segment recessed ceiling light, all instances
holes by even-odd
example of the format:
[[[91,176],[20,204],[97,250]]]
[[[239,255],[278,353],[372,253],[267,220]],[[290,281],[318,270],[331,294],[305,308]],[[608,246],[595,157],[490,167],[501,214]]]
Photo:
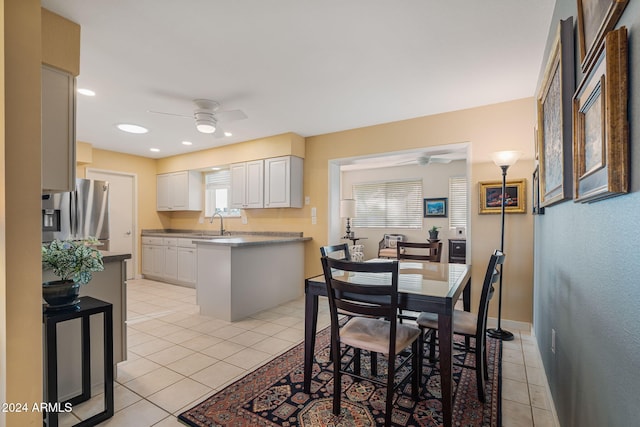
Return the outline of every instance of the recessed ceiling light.
[[[192,142],[188,141],[182,141],[182,145],[184,145],[188,146],[192,145]]]
[[[125,132],[137,134],[143,134],[148,132],[148,129],[138,125],[130,124],[118,124],[117,127],[121,130]]]
[[[219,167],[211,167],[211,170],[218,171],[216,170],[221,170],[221,168]]]
[[[94,96],[97,94],[92,90],[84,88],[78,88],[77,91],[79,93],[86,96]]]
[[[224,132],[224,134],[227,138],[228,137],[232,136],[232,133],[230,132]]]
[[[157,148],[150,148],[150,151],[154,152],[158,152],[161,150]]]

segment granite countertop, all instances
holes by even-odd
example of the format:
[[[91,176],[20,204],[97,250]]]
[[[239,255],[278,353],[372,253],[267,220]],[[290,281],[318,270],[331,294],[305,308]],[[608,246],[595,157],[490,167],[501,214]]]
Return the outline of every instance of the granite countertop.
[[[119,252],[109,251],[100,251],[100,252],[103,256],[103,262],[113,262],[122,261],[126,259],[130,259],[132,254]]]
[[[220,236],[218,232],[197,230],[142,230],[142,236],[153,237],[167,237],[192,238],[194,243],[201,244],[210,244],[235,247],[242,246],[269,245],[313,240],[309,237],[303,237],[303,232],[239,232],[233,231],[227,232],[231,235]]]

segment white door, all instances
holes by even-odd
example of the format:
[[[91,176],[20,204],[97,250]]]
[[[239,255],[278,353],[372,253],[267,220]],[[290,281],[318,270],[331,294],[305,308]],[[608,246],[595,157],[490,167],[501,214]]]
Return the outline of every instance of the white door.
[[[126,279],[132,279],[135,277],[137,256],[136,251],[136,227],[137,223],[136,218],[136,175],[124,173],[107,171],[100,171],[87,169],[87,179],[105,180],[109,182],[110,189],[109,194],[110,233],[109,250],[115,252],[129,253],[133,257],[126,261]]]

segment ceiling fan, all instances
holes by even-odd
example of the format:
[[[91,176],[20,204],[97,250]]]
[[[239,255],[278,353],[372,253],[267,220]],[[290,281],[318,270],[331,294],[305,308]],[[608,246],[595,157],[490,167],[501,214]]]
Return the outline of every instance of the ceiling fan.
[[[150,113],[181,117],[186,118],[191,118],[195,120],[196,129],[201,133],[212,134],[217,138],[224,137],[225,134],[218,122],[226,122],[247,119],[247,115],[243,111],[239,110],[220,111],[220,104],[216,101],[205,99],[194,99],[195,108],[192,116],[167,112],[148,110]]]
[[[436,163],[445,164],[449,163],[454,159],[443,156],[433,155],[423,155],[413,159],[397,163],[398,165],[405,164],[417,164],[421,166],[425,166],[429,164],[434,164]]]

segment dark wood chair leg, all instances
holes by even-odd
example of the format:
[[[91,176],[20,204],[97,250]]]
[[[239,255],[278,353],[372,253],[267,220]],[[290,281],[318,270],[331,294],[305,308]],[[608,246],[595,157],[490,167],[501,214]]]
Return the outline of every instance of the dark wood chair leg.
[[[361,375],[361,350],[358,348],[354,348],[354,373],[357,375]]]
[[[412,384],[412,397],[414,401],[417,401],[419,397],[419,392],[421,373],[421,360],[423,356],[422,351],[423,346],[421,336],[412,344],[413,357],[412,360],[413,375],[412,376],[413,379]]]
[[[435,356],[436,336],[436,331],[434,330],[430,330],[429,347],[429,362],[434,364],[435,360]]]
[[[377,353],[375,352],[370,352],[371,364],[371,374],[374,378],[375,377],[378,375],[377,364]]]
[[[393,405],[394,383],[395,373],[395,362],[390,362],[388,365],[388,371],[387,388],[386,399],[385,422],[385,427],[391,426],[392,415]],[[395,355],[389,354],[389,360],[391,361],[395,361]]]
[[[337,416],[340,415],[341,407],[341,371],[340,350],[338,345],[332,345],[333,355],[334,382],[333,399],[333,414]]]
[[[478,397],[481,403],[485,403],[485,379],[486,373],[484,367],[484,359],[482,350],[481,346],[476,343],[475,356],[476,371],[477,385]]]

